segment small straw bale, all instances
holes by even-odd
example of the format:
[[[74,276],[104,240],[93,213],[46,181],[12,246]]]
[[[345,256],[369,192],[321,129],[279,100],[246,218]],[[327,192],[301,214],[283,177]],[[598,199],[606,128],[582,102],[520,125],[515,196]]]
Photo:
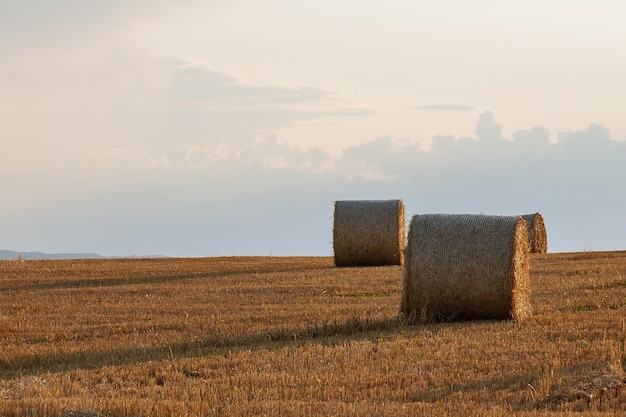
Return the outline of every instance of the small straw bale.
[[[404,205],[402,200],[359,200],[347,201],[335,201],[334,210],[333,235],[334,260],[336,266],[363,266],[402,265],[404,256],[403,251],[405,243],[405,222]]]
[[[410,225],[403,272],[403,290],[399,315],[409,322],[423,322],[478,319],[508,319],[525,320],[531,316],[529,272],[529,244],[527,226],[520,216],[500,216],[469,214],[426,214],[413,216]]]
[[[520,216],[527,222],[530,245],[530,253],[547,253],[548,243],[547,238],[547,234],[542,215],[539,212],[534,214],[528,214]]]

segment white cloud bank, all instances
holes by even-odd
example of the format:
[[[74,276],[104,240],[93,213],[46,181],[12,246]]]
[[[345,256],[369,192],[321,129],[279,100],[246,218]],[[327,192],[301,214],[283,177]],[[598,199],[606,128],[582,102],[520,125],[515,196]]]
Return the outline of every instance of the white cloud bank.
[[[335,199],[403,198],[407,205],[407,214],[432,212],[522,214],[540,211],[545,217],[551,251],[620,249],[626,246],[623,236],[626,180],[626,143],[612,140],[608,129],[593,124],[583,131],[561,132],[553,139],[542,126],[519,131],[510,139],[500,137],[501,129],[490,112],[481,114],[473,137],[436,136],[429,151],[417,144],[384,136],[363,144],[345,148],[339,156],[318,148],[302,149],[271,137],[233,149],[227,146],[181,147],[176,154],[146,157],[143,161],[118,160],[119,171],[127,176],[125,181],[99,182],[90,187],[81,186],[61,199],[51,199],[41,206],[18,212],[3,211],[0,246],[20,250],[100,252],[107,255],[162,254],[178,256],[218,255],[331,255],[332,206]]]

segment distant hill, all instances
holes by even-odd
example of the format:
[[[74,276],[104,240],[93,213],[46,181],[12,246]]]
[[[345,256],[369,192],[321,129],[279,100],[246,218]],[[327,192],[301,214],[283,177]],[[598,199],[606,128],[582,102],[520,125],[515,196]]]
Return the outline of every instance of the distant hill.
[[[168,256],[162,255],[144,255],[140,256],[136,255],[120,256],[105,256],[95,253],[47,253],[35,251],[27,252],[20,252],[9,250],[0,250],[0,260],[14,260],[18,259],[31,260],[44,260],[79,259],[91,259],[114,258],[168,258]]]
[[[31,260],[50,259],[48,260],[63,259],[89,259],[104,258],[104,256],[94,253],[47,253],[35,251],[31,252],[19,252],[8,250],[0,250],[0,260],[13,260],[18,259]]]

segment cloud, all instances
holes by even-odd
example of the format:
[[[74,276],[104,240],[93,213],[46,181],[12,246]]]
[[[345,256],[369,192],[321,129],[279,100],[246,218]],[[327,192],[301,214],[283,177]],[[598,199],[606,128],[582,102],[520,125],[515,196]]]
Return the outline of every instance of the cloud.
[[[568,147],[596,149],[609,145],[611,141],[610,131],[606,128],[597,124],[591,124],[586,131],[579,131],[573,132],[569,131],[565,132],[560,132],[558,135],[558,142]]]
[[[526,147],[531,151],[535,151],[538,149],[542,149],[550,144],[550,138],[549,131],[545,128],[540,126],[536,126],[529,130],[520,130],[513,133],[513,139],[516,144],[521,147]]]
[[[336,97],[339,93],[312,86],[259,83],[245,78],[228,69],[215,67],[199,61],[176,57],[172,57],[166,61],[173,64],[168,70],[168,87],[173,98],[185,101],[199,100],[205,106],[222,108],[261,107],[279,107],[283,105],[295,105],[313,106],[323,104],[334,104],[340,100]]]
[[[133,152],[138,147],[162,151],[163,145],[175,143],[190,146],[215,146],[225,143],[234,148],[249,146],[257,136],[270,136],[279,129],[304,121],[351,117],[365,117],[374,113],[372,109],[346,105],[346,101],[339,92],[313,86],[272,83],[260,83],[245,77],[228,68],[219,68],[200,61],[174,56],[169,56],[162,59],[147,59],[146,70],[138,73],[141,77],[134,78],[128,87],[116,89],[115,110],[112,116],[111,124],[119,127],[118,134]]]
[[[404,141],[402,142],[396,142],[390,136],[386,135],[366,143],[350,146],[343,150],[340,158],[337,162],[338,170],[348,177],[352,179],[356,177],[366,178],[374,178],[391,180],[408,173],[415,169],[413,162],[419,160],[421,151],[420,145]]]
[[[433,104],[431,105],[420,105],[411,107],[411,109],[416,110],[433,110],[438,111],[436,110],[447,111],[470,111],[474,110],[474,106],[455,104]]]
[[[248,148],[241,151],[239,157],[242,163],[266,170],[282,170],[287,169],[292,171],[313,173],[314,174],[323,174],[334,172],[333,162],[329,153],[318,147],[303,149],[284,143],[280,143],[276,136],[270,136]]]
[[[482,143],[488,143],[492,144],[502,139],[501,134],[502,129],[500,125],[496,124],[494,121],[494,113],[488,111],[481,114],[477,125],[475,130],[476,138]]]
[[[577,172],[569,167],[562,173],[558,165],[587,160],[598,174],[592,175],[598,183],[606,181],[601,161],[612,161],[625,156],[626,143],[612,140],[608,129],[592,123],[587,130],[582,131],[558,133],[556,141],[551,141],[548,130],[538,125],[529,130],[521,130],[514,133],[512,139],[502,138],[502,127],[497,123],[493,112],[484,112],[479,117],[475,131],[476,136],[456,138],[442,135],[434,136],[431,151],[425,151],[416,144],[404,141],[396,141],[387,136],[360,145],[347,148],[341,156],[345,159],[357,159],[369,161],[386,174],[393,175],[413,173],[418,174],[427,173],[444,175],[448,172],[463,171],[469,180],[478,173],[489,174],[495,179],[524,177],[542,182],[536,172],[544,173],[541,164],[550,163],[555,165],[547,167],[545,173],[553,171],[551,178],[556,174],[577,177]],[[616,170],[620,168],[611,164],[611,169]],[[478,180],[485,179],[479,175]]]
[[[233,166],[244,165],[260,170],[289,171],[321,175],[331,175],[350,181],[357,179],[382,180],[398,183],[408,182],[422,186],[451,190],[460,187],[473,187],[477,194],[489,194],[491,187],[501,187],[508,183],[513,188],[533,189],[540,192],[550,186],[566,187],[577,186],[575,180],[599,185],[616,180],[613,171],[621,169],[620,158],[626,158],[626,143],[611,140],[609,130],[593,123],[586,131],[560,132],[556,141],[551,141],[549,132],[541,126],[515,132],[512,139],[502,138],[502,127],[496,122],[493,112],[484,112],[479,117],[475,130],[475,137],[435,136],[430,150],[423,149],[419,143],[404,140],[398,141],[387,135],[360,144],[346,147],[337,156],[319,147],[301,148],[282,140],[274,134],[237,146],[227,142],[203,145],[180,144],[160,153],[136,155],[135,160],[143,159],[155,164],[210,170],[217,166]]]

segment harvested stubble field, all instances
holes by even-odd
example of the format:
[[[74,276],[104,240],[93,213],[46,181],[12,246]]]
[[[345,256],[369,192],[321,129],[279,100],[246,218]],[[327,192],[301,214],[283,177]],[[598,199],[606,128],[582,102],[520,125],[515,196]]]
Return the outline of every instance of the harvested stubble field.
[[[624,339],[626,335],[626,252],[587,252],[563,254],[535,254],[531,256],[532,303],[536,314],[528,321],[478,321],[408,326],[396,320],[401,296],[401,267],[335,268],[331,257],[297,258],[266,257],[185,259],[139,259],[0,262],[0,416],[94,416],[329,415],[421,415],[536,416],[587,413],[591,415],[626,415],[626,393]]]

